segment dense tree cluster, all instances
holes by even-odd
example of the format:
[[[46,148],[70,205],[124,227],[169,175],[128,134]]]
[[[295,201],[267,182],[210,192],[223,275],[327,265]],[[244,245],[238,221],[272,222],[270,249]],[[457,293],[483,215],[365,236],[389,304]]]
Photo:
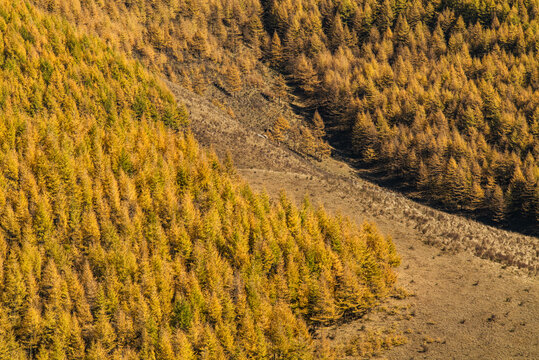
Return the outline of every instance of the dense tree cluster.
[[[77,33],[67,22],[40,12],[25,2],[0,0],[0,273],[0,359],[38,358],[99,359],[111,358],[178,359],[271,358],[306,359],[324,356],[315,350],[308,327],[364,313],[387,295],[396,280],[392,268],[400,262],[390,238],[381,236],[371,223],[358,227],[341,217],[330,217],[323,209],[312,207],[307,200],[298,208],[283,194],[278,202],[256,193],[236,177],[230,164],[221,165],[214,154],[203,152],[185,128],[187,120],[185,108],[178,107],[169,91],[137,62],[125,58],[95,38]],[[136,6],[132,0],[124,6]]]
[[[539,94],[539,4],[537,0],[478,1],[474,0],[249,0],[95,1],[65,0],[61,1],[33,0],[44,8],[58,13],[107,39],[109,43],[142,59],[145,63],[170,75],[181,74],[184,83],[201,92],[215,74],[222,74],[231,93],[236,94],[255,74],[257,60],[263,55],[273,68],[289,76],[304,95],[307,103],[321,113],[333,132],[341,132],[349,150],[364,162],[375,164],[412,185],[428,199],[435,200],[448,208],[474,212],[488,219],[536,226],[538,221]],[[301,140],[309,142],[308,132]]]
[[[364,161],[377,164],[412,184],[428,198],[437,200],[449,208],[475,211],[494,220],[516,221],[537,228],[539,213],[539,6],[537,1],[456,1],[344,0],[305,1],[275,0],[265,2],[266,26],[272,36],[267,53],[273,66],[289,74],[303,92],[311,105],[320,109],[344,135],[352,152]]]
[[[32,0],[31,2],[50,12],[58,14],[76,24],[81,30],[98,35],[114,48],[140,59],[144,65],[165,75],[199,94],[203,94],[211,83],[228,95],[238,98],[250,89],[256,88],[280,104],[288,97],[289,89],[284,78],[280,75],[271,80],[266,74],[267,70],[259,61],[270,39],[263,27],[263,9],[259,0],[243,1],[204,0],[136,1],[111,0],[106,2],[91,0],[81,2],[77,0]],[[300,153],[319,159],[329,155],[329,146],[321,137],[313,136],[311,124],[302,127],[293,122],[290,128],[275,137],[276,141],[286,144]],[[280,54],[274,53],[271,61],[278,59],[284,61]],[[267,80],[273,84],[268,86]]]
[[[96,34],[111,46],[140,59],[148,67],[162,72],[172,77],[180,75],[183,82],[188,82],[197,90],[203,89],[206,84],[215,80],[216,74],[222,74],[227,79],[238,77],[232,73],[242,71],[243,82],[247,80],[260,55],[261,46],[265,41],[265,33],[262,21],[262,7],[259,0],[133,0],[84,0],[31,0],[31,2],[48,11],[62,16],[88,33]],[[231,93],[238,89],[239,80],[234,80],[232,86]]]

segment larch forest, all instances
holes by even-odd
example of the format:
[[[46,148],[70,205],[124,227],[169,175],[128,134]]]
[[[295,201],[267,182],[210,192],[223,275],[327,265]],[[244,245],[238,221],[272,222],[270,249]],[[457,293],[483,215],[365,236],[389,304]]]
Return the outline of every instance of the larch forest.
[[[403,296],[395,269],[402,263],[392,238],[369,220],[359,224],[343,214],[333,214],[306,196],[298,203],[284,191],[277,194],[256,191],[239,175],[232,159],[200,144],[191,130],[190,111],[168,88],[169,81],[202,96],[213,86],[235,99],[247,90],[259,91],[277,103],[302,102],[306,116],[300,123],[280,115],[266,134],[269,141],[316,162],[341,153],[360,168],[374,169],[429,205],[499,227],[537,236],[539,224],[539,0],[0,0],[0,359],[341,359],[342,353],[315,338],[317,329],[361,319],[389,298]],[[405,341],[397,336],[378,345],[388,349]]]

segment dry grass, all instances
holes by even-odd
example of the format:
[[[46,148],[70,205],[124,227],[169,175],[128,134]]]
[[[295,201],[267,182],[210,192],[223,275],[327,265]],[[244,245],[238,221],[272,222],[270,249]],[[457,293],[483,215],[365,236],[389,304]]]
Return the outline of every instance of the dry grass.
[[[539,240],[536,238],[498,229],[458,216],[447,214],[410,201],[398,194],[389,192],[384,195],[384,190],[368,184],[360,184],[354,183],[353,187],[359,186],[362,191],[368,191],[373,193],[372,201],[368,201],[365,205],[365,209],[370,209],[381,215],[386,215],[392,219],[400,221],[414,228],[422,234],[422,239],[426,244],[435,245],[445,251],[453,252],[466,250],[480,257],[499,262],[508,265],[528,270],[532,274],[537,274],[539,267]]]
[[[403,334],[390,329],[384,330],[368,330],[360,333],[342,349],[342,352],[345,356],[355,358],[370,358],[379,355],[382,351],[391,349],[396,346],[402,345],[406,343],[407,339]]]
[[[284,188],[298,201],[308,194],[314,203],[322,203],[329,212],[346,214],[356,221],[368,220],[375,221],[383,231],[395,236],[397,249],[404,259],[399,272],[399,282],[404,289],[394,294],[391,302],[404,309],[392,315],[392,306],[385,305],[390,311],[375,312],[370,319],[363,319],[336,327],[324,346],[334,347],[340,340],[354,337],[365,323],[374,321],[387,327],[387,323],[398,322],[395,331],[406,335],[409,341],[382,354],[389,359],[415,358],[420,359],[469,358],[539,358],[539,344],[535,335],[539,332],[539,284],[535,277],[524,276],[511,265],[516,265],[534,274],[537,270],[537,239],[493,228],[456,216],[437,211],[411,201],[400,195],[360,179],[346,164],[330,159],[320,162],[304,158],[285,148],[277,146],[261,135],[271,125],[278,114],[287,113],[287,106],[254,93],[241,99],[228,97],[218,90],[209,88],[205,99],[170,83],[177,97],[185,102],[191,113],[193,131],[202,144],[211,145],[223,157],[229,151],[241,174],[257,189],[267,189],[271,195]],[[214,98],[234,108],[236,119],[229,118],[209,100]],[[481,259],[475,255],[494,258],[506,265],[502,266]],[[496,252],[496,256],[489,255],[481,249],[481,245]],[[496,314],[495,321],[488,321],[492,314]]]

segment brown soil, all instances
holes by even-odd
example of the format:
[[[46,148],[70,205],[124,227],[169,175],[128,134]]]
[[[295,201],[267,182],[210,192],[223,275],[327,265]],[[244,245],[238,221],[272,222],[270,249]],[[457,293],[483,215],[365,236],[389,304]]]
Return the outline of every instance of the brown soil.
[[[359,178],[347,164],[331,159],[320,162],[304,158],[265,139],[256,120],[262,116],[255,106],[233,119],[206,98],[218,96],[214,93],[201,97],[173,84],[169,84],[179,100],[186,104],[190,112],[193,132],[203,145],[213,147],[219,155],[230,153],[240,173],[255,189],[265,190],[274,197],[282,188],[298,201],[306,195],[333,213],[341,213],[359,222],[366,220],[374,221],[383,232],[392,236],[403,261],[398,269],[399,283],[411,295],[402,300],[390,299],[378,310],[361,319],[325,329],[317,335],[329,338],[330,346],[346,347],[363,327],[375,328],[392,324],[398,332],[406,333],[407,343],[384,352],[380,356],[391,359],[539,359],[539,281],[536,275],[539,264],[539,239],[497,229],[423,206]],[[280,105],[258,99],[267,113],[282,111]],[[502,264],[478,257],[497,258]],[[521,270],[506,264],[521,265]],[[224,95],[219,98],[220,103],[226,101]],[[230,99],[232,105],[240,100]]]

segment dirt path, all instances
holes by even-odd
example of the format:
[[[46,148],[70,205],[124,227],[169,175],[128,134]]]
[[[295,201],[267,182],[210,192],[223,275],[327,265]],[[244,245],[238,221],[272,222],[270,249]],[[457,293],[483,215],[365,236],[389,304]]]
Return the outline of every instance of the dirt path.
[[[539,359],[539,279],[512,268],[473,255],[490,256],[492,252],[511,257],[523,263],[533,266],[538,263],[539,240],[489,227],[455,216],[446,214],[415,203],[399,195],[357,178],[347,165],[330,159],[321,163],[309,161],[275,145],[258,135],[243,122],[233,119],[206,100],[171,84],[176,96],[190,109],[193,132],[202,144],[213,147],[220,155],[229,150],[241,174],[256,190],[265,189],[271,195],[276,195],[282,188],[299,201],[307,193],[313,202],[321,204],[331,212],[344,214],[359,222],[366,220],[374,221],[383,232],[392,236],[403,261],[398,270],[400,285],[413,295],[403,300],[392,300],[383,307],[389,310],[371,314],[367,318],[329,329],[326,333],[334,346],[345,343],[357,333],[357,329],[367,324],[394,322],[400,331],[407,331],[408,342],[382,354],[385,358],[396,359]],[[391,308],[407,309],[395,313]]]

